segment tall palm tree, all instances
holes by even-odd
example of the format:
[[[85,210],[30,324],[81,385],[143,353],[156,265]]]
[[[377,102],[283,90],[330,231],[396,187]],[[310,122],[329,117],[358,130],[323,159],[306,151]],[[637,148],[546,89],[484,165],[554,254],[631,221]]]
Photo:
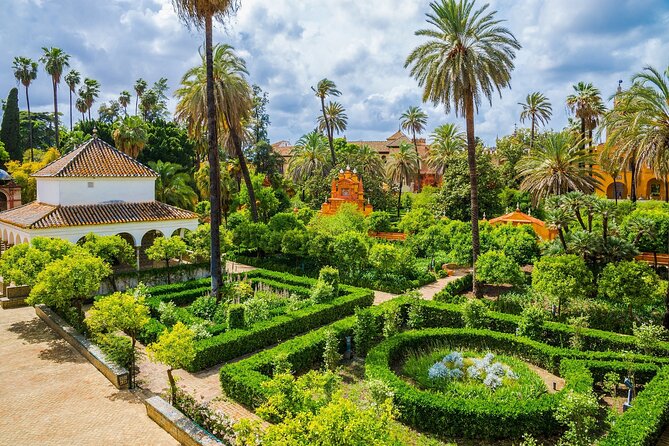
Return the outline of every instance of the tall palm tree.
[[[428,115],[418,106],[411,106],[400,116],[400,125],[403,130],[410,131],[412,135],[412,141],[419,161],[418,172],[416,179],[416,185],[418,190],[421,190],[420,175],[420,154],[418,153],[417,140],[417,135],[423,132],[427,124]]]
[[[644,163],[653,167],[658,176],[662,176],[664,164],[669,152],[669,67],[662,73],[655,68],[648,66],[641,72],[634,75],[632,79],[632,86],[627,91],[621,91],[616,94],[616,104],[613,109],[605,114],[603,122],[607,132],[606,149],[611,151],[612,155],[620,157],[632,172],[632,199],[636,200],[635,179],[634,172]]]
[[[337,162],[333,142],[332,133],[330,128],[331,124],[326,113],[325,98],[331,96],[340,96],[341,92],[337,88],[334,82],[326,78],[324,78],[317,83],[316,87],[311,87],[315,94],[320,100],[321,104],[322,118],[325,125],[326,133],[328,140],[331,154],[332,166],[335,166]]]
[[[158,175],[155,185],[156,191],[156,200],[172,205],[192,210],[197,202],[197,194],[190,185],[191,178],[189,174],[183,171],[183,167],[175,163],[159,161],[147,163]]]
[[[64,76],[64,81],[68,86],[69,92],[70,124],[70,132],[73,128],[73,93],[75,92],[76,88],[80,82],[80,73],[76,70],[72,69],[69,73]]]
[[[13,69],[15,78],[24,86],[25,90],[29,125],[29,144],[31,152],[31,161],[34,161],[33,142],[33,130],[29,97],[29,86],[31,85],[32,81],[36,79],[37,75],[38,63],[29,58],[25,57],[15,57],[13,63]]]
[[[447,123],[436,128],[430,136],[432,141],[429,148],[427,162],[435,170],[438,175],[443,175],[444,171],[454,155],[465,151],[467,147],[466,136],[457,124]]]
[[[301,137],[296,143],[291,152],[291,157],[288,166],[288,174],[296,183],[304,185],[307,180],[315,175],[325,177],[329,168],[328,151],[327,141],[321,133],[315,131]],[[304,201],[304,186],[302,192],[302,198]]]
[[[127,106],[129,105],[131,98],[131,93],[126,90],[125,90],[120,93],[119,97],[118,102],[124,110],[124,114],[127,118],[128,115],[127,110]]]
[[[384,162],[378,152],[366,144],[362,144],[355,155],[359,165],[359,172],[363,178],[378,178],[382,180],[386,177],[386,170]]]
[[[86,102],[82,97],[78,97],[75,104],[77,111],[81,113],[82,115],[82,121],[85,121],[86,118],[85,114],[88,109]]]
[[[142,78],[138,78],[134,85],[134,89],[136,94],[135,115],[137,115],[138,111],[138,107],[139,101],[144,93],[148,87],[148,86],[147,82]]]
[[[430,39],[414,49],[405,62],[405,67],[411,66],[411,74],[423,89],[423,101],[444,106],[447,113],[454,107],[456,114],[466,117],[466,124],[470,185],[473,261],[476,262],[480,251],[478,190],[476,162],[476,143],[474,125],[474,117],[483,98],[491,103],[494,92],[509,86],[515,52],[520,46],[513,34],[496,19],[496,12],[488,12],[488,4],[474,11],[474,2],[470,0],[440,0],[430,4],[431,12],[427,14],[427,22],[432,28],[419,30],[414,34]],[[474,270],[473,290],[476,295],[480,295]]]
[[[530,141],[530,148],[533,147],[537,122],[543,125],[546,125],[552,116],[552,105],[546,96],[539,92],[534,92],[527,95],[524,103],[517,103],[522,106],[522,111],[520,115],[520,119],[523,123],[529,119],[531,124]]]
[[[326,133],[328,141],[333,140],[335,131],[338,135],[346,130],[348,118],[342,105],[337,102],[329,102],[325,108],[324,115],[318,117],[317,121],[318,123],[318,130]]]
[[[400,144],[397,152],[391,154],[387,169],[388,169],[387,175],[390,180],[398,183],[399,187],[397,210],[397,216],[400,217],[401,203],[402,187],[404,183],[409,183],[409,178],[415,177],[418,167],[418,157],[412,145],[405,142],[400,143]]]
[[[604,109],[600,91],[590,83],[580,82],[572,87],[574,92],[566,98],[566,103],[568,108],[573,115],[580,120],[581,142],[584,149],[587,142],[590,128],[595,128],[598,117],[600,117]],[[592,145],[592,140],[589,144]]]
[[[54,111],[55,143],[56,148],[59,148],[59,126],[58,105],[57,94],[58,86],[61,80],[62,73],[65,68],[69,67],[69,60],[70,56],[63,51],[62,49],[54,47],[43,47],[43,56],[39,59],[44,65],[46,72],[51,76],[53,89]]]
[[[94,79],[86,78],[84,81],[84,85],[80,88],[79,92],[79,96],[85,101],[87,109],[88,116],[88,120],[91,121],[91,110],[94,103],[97,98],[98,98],[100,90],[100,83]]]
[[[130,116],[114,124],[114,129],[112,133],[116,147],[126,154],[136,159],[145,146],[148,140],[148,126],[142,119],[136,116]]]
[[[540,199],[553,195],[562,195],[570,191],[580,191],[584,193],[593,193],[598,183],[599,175],[591,172],[587,165],[593,164],[593,156],[582,148],[582,143],[567,132],[563,131],[558,133],[550,133],[540,139],[535,149],[517,163],[517,168],[519,175],[522,179],[520,186],[521,190],[529,191],[535,203]]]

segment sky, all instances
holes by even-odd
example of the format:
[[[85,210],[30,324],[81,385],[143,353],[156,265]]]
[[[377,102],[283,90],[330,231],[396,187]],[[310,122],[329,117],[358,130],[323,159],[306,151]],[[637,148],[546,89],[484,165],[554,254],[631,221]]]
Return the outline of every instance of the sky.
[[[320,105],[310,88],[325,76],[335,82],[343,94],[338,99],[348,111],[348,140],[383,140],[398,129],[400,116],[410,105],[421,105],[429,116],[427,133],[444,122],[455,122],[464,127],[464,120],[430,104],[421,104],[422,91],[403,64],[411,50],[424,41],[413,32],[424,27],[430,0],[243,0],[239,12],[227,24],[216,28],[213,41],[231,44],[247,62],[250,80],[269,94],[270,141],[287,140],[292,143],[315,127]],[[517,53],[510,88],[493,97],[491,105],[483,103],[475,120],[476,134],[489,145],[494,145],[496,137],[511,133],[519,123],[520,103],[532,91],[543,92],[553,104],[554,116],[547,128],[560,129],[568,123],[565,99],[578,81],[593,82],[608,102],[620,81],[629,86],[631,76],[648,64],[664,70],[669,64],[669,0],[489,0],[490,6],[523,46]],[[131,91],[136,78],[142,77],[151,83],[165,76],[173,93],[185,71],[198,63],[203,37],[197,30],[189,30],[178,19],[169,0],[0,0],[0,97],[4,98],[16,84],[11,67],[15,55],[38,59],[44,46],[58,46],[71,55],[71,67],[102,83],[100,102],[115,99],[122,90]],[[31,109],[48,112],[54,107],[50,80],[41,65],[39,75],[30,90]],[[59,107],[68,121],[68,88],[62,84],[59,91]],[[20,89],[20,106],[25,109],[25,95]],[[169,104],[172,111],[176,102],[172,97]],[[486,1],[477,0],[477,6],[483,6]]]

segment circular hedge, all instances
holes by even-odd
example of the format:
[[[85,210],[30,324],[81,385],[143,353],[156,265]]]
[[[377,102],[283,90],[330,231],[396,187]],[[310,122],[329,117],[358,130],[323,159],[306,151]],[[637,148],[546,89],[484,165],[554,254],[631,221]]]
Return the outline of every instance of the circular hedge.
[[[554,418],[553,413],[562,393],[544,394],[535,399],[519,399],[512,404],[496,404],[493,393],[490,398],[472,398],[453,396],[448,397],[431,391],[418,389],[395,374],[391,368],[394,364],[403,359],[407,351],[436,345],[454,349],[463,348],[489,350],[499,354],[516,355],[541,365],[554,364],[560,360],[540,347],[542,344],[505,334],[484,330],[458,329],[428,329],[420,331],[410,331],[391,337],[370,351],[366,360],[366,378],[382,380],[393,389],[395,404],[399,411],[401,421],[419,430],[447,437],[487,439],[520,438],[525,432],[538,436],[548,436],[559,431],[560,427]]]

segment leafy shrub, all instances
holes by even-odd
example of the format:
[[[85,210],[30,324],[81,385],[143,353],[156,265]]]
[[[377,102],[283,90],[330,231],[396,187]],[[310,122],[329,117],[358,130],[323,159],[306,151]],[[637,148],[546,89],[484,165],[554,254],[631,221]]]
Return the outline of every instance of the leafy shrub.
[[[373,211],[366,219],[366,223],[368,231],[377,232],[390,232],[391,228],[391,218],[389,213],[381,211]]]
[[[194,316],[202,318],[208,320],[212,321],[217,309],[217,305],[216,298],[212,296],[203,296],[198,298],[190,305],[189,309]]]
[[[373,315],[369,309],[363,309],[357,308],[355,314],[354,338],[356,354],[360,357],[364,357],[372,346],[373,342],[377,335],[376,322]]]
[[[269,300],[260,296],[257,296],[245,301],[243,305],[244,309],[244,319],[245,321],[244,326],[251,326],[259,322],[265,321],[271,318],[271,313],[272,305]]]
[[[414,300],[410,305],[407,314],[407,327],[414,329],[422,328],[424,324],[425,320],[425,308],[420,300]]]
[[[491,302],[491,308],[495,311],[517,315],[520,315],[527,306],[537,304],[537,297],[530,288],[529,290],[522,292],[517,292],[513,291],[502,294],[495,300]]]
[[[213,335],[208,331],[208,324],[204,322],[198,322],[187,327],[193,332],[195,340],[200,340],[209,338]]]
[[[619,382],[620,384],[620,376],[616,371],[611,371],[606,373],[602,382],[602,389],[611,397],[615,397],[617,393]]]
[[[633,331],[639,346],[646,354],[650,354],[657,349],[661,342],[665,340],[669,332],[662,326],[650,324],[642,324],[638,327],[635,323]]]
[[[607,298],[614,302],[621,303],[627,305],[630,319],[632,319],[633,308],[642,306],[653,302],[661,298],[660,281],[659,277],[648,264],[635,261],[622,261],[617,263],[610,263],[605,266],[598,279],[598,290],[600,297]]]
[[[569,340],[569,343],[571,347],[578,350],[584,350],[583,339],[582,334],[584,329],[589,327],[588,316],[579,316],[575,317],[569,318],[568,322],[574,329],[573,333]]]
[[[128,369],[131,367],[133,354],[131,339],[125,336],[121,336],[111,333],[110,333],[96,335],[95,341],[108,359],[121,367]]]
[[[593,276],[581,256],[571,255],[545,256],[535,263],[532,275],[532,285],[534,290],[548,298],[557,309],[557,315],[560,315],[562,307],[571,300],[586,297],[590,294],[593,284]]]
[[[245,309],[244,305],[238,304],[232,304],[228,306],[227,321],[227,325],[230,330],[236,329],[240,329],[244,328],[245,324]]]
[[[512,259],[508,257],[499,251],[489,251],[482,254],[477,258],[476,265],[476,269],[477,279],[485,283],[493,285],[498,285],[509,284],[518,286],[524,284],[524,274],[517,263]]]
[[[160,321],[164,326],[170,327],[176,324],[179,320],[178,308],[176,306],[173,302],[161,302],[158,308],[158,311],[160,315]]]
[[[469,299],[463,306],[462,318],[466,328],[483,328],[487,326],[488,317],[487,316],[488,310],[485,304],[480,299]]]
[[[400,308],[395,306],[396,307],[391,307],[385,310],[383,314],[383,325],[382,332],[384,337],[387,338],[397,334],[400,330],[402,322],[401,319]]]
[[[538,340],[541,339],[543,332],[543,328],[545,320],[545,313],[539,306],[529,305],[522,311],[520,320],[518,322],[518,327],[517,331],[518,335],[527,337]]]
[[[198,402],[196,398],[182,389],[178,389],[176,395],[174,406],[197,424],[207,430],[207,431],[226,444],[232,444],[233,433],[231,421],[218,411],[209,408],[207,404]]]
[[[473,278],[471,274],[466,275],[461,277],[450,282],[439,292],[435,295],[433,299],[439,302],[445,302],[450,303],[453,297],[466,292],[471,291],[473,284]]]
[[[555,412],[555,416],[556,420],[565,426],[567,430],[561,439],[561,444],[572,446],[590,446],[594,438],[597,425],[597,414],[599,410],[599,406],[596,398],[591,391],[582,393],[569,390],[565,396],[561,399]]]
[[[319,279],[314,286],[311,291],[310,298],[314,304],[320,304],[330,302],[334,297],[334,287],[323,280]]]
[[[339,294],[339,286],[340,280],[339,271],[335,268],[328,266],[324,266],[319,273],[319,279],[332,286],[333,288],[333,296],[338,298]]]
[[[339,353],[339,342],[337,338],[336,333],[332,330],[327,330],[325,333],[325,342],[323,356],[323,362],[325,370],[334,371],[337,367],[342,356]]]

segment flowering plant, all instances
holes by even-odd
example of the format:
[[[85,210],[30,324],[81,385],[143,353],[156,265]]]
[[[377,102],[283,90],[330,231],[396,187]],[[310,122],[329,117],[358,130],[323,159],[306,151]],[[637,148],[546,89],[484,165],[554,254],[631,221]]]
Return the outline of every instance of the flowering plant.
[[[512,371],[510,367],[500,362],[494,362],[494,354],[488,353],[482,358],[464,358],[461,352],[453,351],[442,359],[430,367],[428,371],[428,377],[431,379],[439,379],[458,380],[467,379],[479,381],[486,385],[489,389],[494,390],[500,387],[504,384],[504,379],[513,380],[517,380],[518,376]]]

